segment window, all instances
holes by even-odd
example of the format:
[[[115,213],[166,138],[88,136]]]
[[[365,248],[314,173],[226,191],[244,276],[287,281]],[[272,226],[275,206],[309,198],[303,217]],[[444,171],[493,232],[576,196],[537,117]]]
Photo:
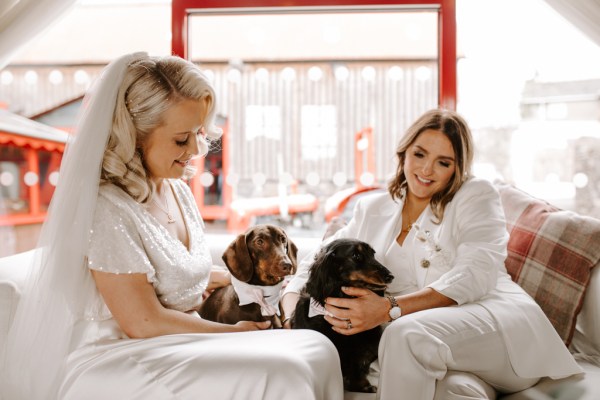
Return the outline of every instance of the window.
[[[61,159],[61,154],[57,152],[51,152],[38,149],[36,150],[7,144],[0,146],[0,216],[9,217],[13,215],[39,215],[47,210],[56,185],[58,180],[58,171]]]
[[[509,0],[498,2],[474,0],[457,0],[458,40],[463,53],[458,65],[458,111],[466,117],[472,127],[476,144],[476,174],[492,179],[499,178],[516,186],[559,207],[600,218],[600,205],[598,201],[600,190],[600,122],[599,117],[600,101],[597,94],[600,90],[600,46],[542,0],[529,1]],[[536,21],[535,29],[530,28],[532,19]]]
[[[290,174],[299,192],[317,190],[320,196],[326,197],[355,184],[355,134],[368,127],[374,131],[373,149],[377,155],[373,172],[375,184],[385,184],[395,161],[389,149],[394,148],[409,123],[425,111],[436,106],[439,99],[438,14],[436,9],[381,5],[370,7],[313,7],[247,8],[230,11],[226,8],[197,8],[188,18],[188,57],[205,71],[214,84],[218,100],[218,113],[228,118],[231,134],[230,150],[223,157],[230,157],[229,169],[224,175],[236,174],[231,188],[234,198],[254,197],[257,186],[262,188],[261,195],[277,195],[276,184],[283,173]],[[342,184],[336,176],[346,176]],[[217,40],[204,40],[215,36]]]
[[[262,137],[269,139],[277,140],[281,140],[281,114],[279,106],[270,106],[246,105],[245,122],[246,140],[250,141],[257,138]]]
[[[27,173],[27,163],[25,155],[25,149],[10,145],[4,145],[0,147],[0,215],[24,214],[29,212],[29,188],[31,183],[37,183],[36,176]]]
[[[337,136],[336,107],[332,105],[304,105],[301,110],[301,138],[302,158],[306,160],[332,159],[336,157],[337,153]]]

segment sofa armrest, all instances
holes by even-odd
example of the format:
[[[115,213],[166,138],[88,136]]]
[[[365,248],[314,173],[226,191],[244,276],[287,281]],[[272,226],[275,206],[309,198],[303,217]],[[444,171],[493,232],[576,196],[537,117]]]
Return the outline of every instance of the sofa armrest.
[[[18,286],[14,282],[8,281],[0,281],[0,343],[6,343],[8,332],[13,319],[20,298],[21,292]]]
[[[577,318],[576,327],[570,349],[574,353],[580,353],[597,357],[600,361],[600,264],[597,264],[592,270],[591,278],[584,300],[583,306]]]
[[[6,343],[7,334],[13,319],[22,291],[23,286],[35,251],[32,250],[27,252],[21,253],[7,257],[0,258],[0,343]]]

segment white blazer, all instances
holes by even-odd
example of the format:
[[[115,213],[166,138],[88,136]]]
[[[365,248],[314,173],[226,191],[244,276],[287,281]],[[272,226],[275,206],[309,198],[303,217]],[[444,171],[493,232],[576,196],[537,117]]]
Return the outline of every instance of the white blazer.
[[[464,183],[446,208],[441,224],[435,224],[433,215],[429,207],[425,209],[404,241],[403,248],[409,249],[411,273],[391,267],[398,264],[386,259],[386,253],[399,233],[401,213],[403,205],[402,201],[394,201],[388,193],[379,193],[364,197],[357,202],[352,220],[327,241],[343,237],[360,239],[370,244],[376,252],[376,258],[390,269],[395,278],[389,288],[392,294],[404,294],[426,287],[430,287],[456,301],[458,305],[476,302],[486,308],[496,319],[514,370],[520,377],[531,378],[547,376],[558,378],[582,372],[572,356],[537,303],[517,284],[512,281],[504,266],[507,250],[508,235],[503,211],[498,192],[489,181],[473,178]],[[287,287],[285,292],[300,292],[306,282],[314,254],[310,254],[301,261],[296,275]]]

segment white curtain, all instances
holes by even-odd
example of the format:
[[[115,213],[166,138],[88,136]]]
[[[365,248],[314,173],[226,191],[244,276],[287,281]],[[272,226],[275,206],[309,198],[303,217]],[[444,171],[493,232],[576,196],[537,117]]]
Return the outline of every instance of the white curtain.
[[[74,5],[77,0],[0,0],[0,69],[4,68],[17,53],[20,50],[31,40],[41,33]]]
[[[585,34],[600,47],[600,0],[544,0],[548,4],[566,19]]]

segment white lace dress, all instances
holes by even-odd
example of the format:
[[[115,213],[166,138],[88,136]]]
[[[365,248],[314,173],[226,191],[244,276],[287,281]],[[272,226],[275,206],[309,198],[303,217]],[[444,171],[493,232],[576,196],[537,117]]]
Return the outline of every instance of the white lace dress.
[[[61,399],[289,399],[308,400],[313,399],[334,400],[343,398],[343,387],[338,357],[334,347],[324,336],[309,330],[275,330],[252,332],[216,334],[182,334],[162,336],[149,339],[129,339],[118,326],[99,294],[96,304],[90,306],[86,315],[75,327],[66,376],[61,389]],[[182,211],[189,234],[189,249],[172,237],[162,225],[140,205],[118,188],[111,185],[102,186],[100,190],[88,259],[89,268],[111,273],[144,273],[155,289],[160,302],[166,307],[184,312],[191,312],[199,306],[208,281],[212,261],[203,230],[203,224],[189,188],[179,180],[171,180],[175,195]]]

